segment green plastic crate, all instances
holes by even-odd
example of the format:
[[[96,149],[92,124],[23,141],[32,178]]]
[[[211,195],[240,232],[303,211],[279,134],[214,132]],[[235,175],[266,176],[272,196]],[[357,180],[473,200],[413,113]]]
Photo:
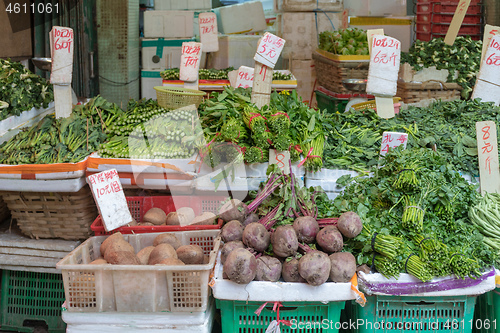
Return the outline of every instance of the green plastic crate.
[[[473,332],[476,333],[500,333],[500,288],[495,289],[497,290],[493,290],[477,297],[476,306],[475,305]]]
[[[20,271],[2,270],[1,293],[1,322],[0,326],[2,330],[11,330],[19,332],[33,332],[36,327],[43,327],[50,332],[66,332],[66,326],[61,317],[62,305],[65,299],[62,274],[28,272]]]
[[[319,110],[324,110],[326,109],[328,113],[334,113],[338,112],[341,113],[345,112],[345,109],[350,99],[339,99],[328,95],[318,90],[315,90],[316,96],[317,105]]]
[[[340,314],[345,305],[344,301],[340,302],[332,302],[325,304],[318,302],[282,302],[283,307],[280,307],[280,319],[288,320],[292,320],[292,326],[281,325],[281,332],[285,333],[298,332],[308,332],[335,333],[339,331],[339,326]],[[272,311],[274,303],[270,301],[258,317],[254,312],[265,302],[251,302],[224,300],[217,300],[217,306],[221,311],[221,324],[223,333],[264,333],[271,322],[276,319],[277,313]]]
[[[351,320],[356,322],[355,328],[350,332],[369,333],[373,333],[418,332],[422,333],[427,332],[468,333],[472,332],[473,318],[476,296],[419,297],[407,296],[371,296],[367,298],[366,306],[364,308],[356,304],[351,304]]]

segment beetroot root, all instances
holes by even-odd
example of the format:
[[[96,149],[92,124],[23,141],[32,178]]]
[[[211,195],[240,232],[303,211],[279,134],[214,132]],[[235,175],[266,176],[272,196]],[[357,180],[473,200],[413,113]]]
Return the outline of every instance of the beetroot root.
[[[291,261],[287,258],[283,264],[282,265],[282,275],[283,279],[287,282],[306,282],[306,280],[300,276],[298,268],[299,262],[300,261],[295,258],[291,258]]]
[[[246,204],[237,199],[231,199],[222,206],[219,210],[219,216],[224,222],[228,222],[233,220],[237,220],[241,222],[245,220],[247,213],[247,208]]]
[[[320,230],[316,237],[316,241],[323,251],[327,253],[333,253],[341,251],[343,247],[343,239],[342,235],[338,229],[334,226],[327,226]]]
[[[252,253],[245,249],[236,249],[227,256],[225,263],[223,267],[223,271],[231,281],[240,284],[246,284],[250,282],[255,278],[257,270],[257,261]]]
[[[244,228],[240,221],[236,220],[233,220],[226,223],[221,230],[221,237],[224,242],[239,241],[241,241]]]
[[[273,257],[267,256],[262,256],[257,259],[257,270],[255,279],[258,281],[268,281],[275,282],[279,280],[281,276],[282,265],[279,259]]]
[[[224,266],[225,260],[226,260],[228,255],[233,251],[238,248],[242,248],[243,249],[245,247],[242,241],[230,241],[232,242],[225,243],[221,250],[221,261]]]
[[[246,218],[243,223],[243,226],[247,226],[249,224],[253,222],[258,222],[260,220],[259,216],[255,213],[250,213]]]
[[[263,252],[269,247],[270,241],[270,234],[264,226],[258,222],[254,222],[246,226],[243,232],[242,240],[245,245],[256,250],[258,252]]]
[[[331,265],[330,260],[327,254],[323,252],[319,251],[311,251],[306,254],[300,258],[298,268],[300,276],[306,280],[308,284],[315,286],[319,286],[327,281],[329,277],[331,269]]]
[[[271,241],[273,249],[274,254],[279,257],[285,258],[291,256],[295,254],[298,248],[298,242],[297,235],[294,229],[291,225],[286,225],[282,226],[278,226],[272,234],[271,237]]]
[[[345,237],[350,238],[354,238],[361,233],[363,226],[361,219],[355,212],[350,211],[342,214],[339,218],[337,224],[337,228]]]
[[[339,253],[334,253],[329,256],[330,262],[331,263],[330,278],[333,282],[349,282],[352,278],[356,271],[356,259],[351,253],[347,252],[337,252]]]
[[[297,237],[299,242],[309,244],[314,242],[319,231],[319,226],[317,220],[310,216],[302,216],[297,218],[296,218],[293,224],[293,227],[297,233]]]

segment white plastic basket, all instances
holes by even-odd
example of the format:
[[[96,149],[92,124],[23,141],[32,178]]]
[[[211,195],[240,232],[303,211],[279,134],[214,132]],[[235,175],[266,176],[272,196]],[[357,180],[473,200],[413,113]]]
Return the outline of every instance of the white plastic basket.
[[[55,266],[62,271],[66,301],[66,307],[69,312],[104,312],[108,311],[127,312],[159,312],[163,311],[178,312],[206,311],[209,295],[209,276],[215,265],[216,256],[220,246],[219,230],[202,230],[204,231],[173,232],[181,242],[182,245],[193,244],[199,245],[209,257],[209,263],[202,265],[169,266],[157,265],[92,265],[88,264],[100,256],[100,245],[108,236],[97,236],[90,238],[69,254]],[[147,246],[152,246],[154,238],[161,233],[123,235],[125,239],[131,244],[136,252]]]

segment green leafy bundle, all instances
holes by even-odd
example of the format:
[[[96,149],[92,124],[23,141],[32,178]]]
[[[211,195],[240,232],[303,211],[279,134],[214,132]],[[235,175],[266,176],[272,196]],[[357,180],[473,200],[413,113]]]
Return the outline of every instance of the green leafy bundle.
[[[199,80],[228,80],[228,72],[235,70],[233,66],[225,69],[199,69]],[[179,68],[171,68],[167,69],[160,73],[161,77],[166,80],[180,80],[180,72]],[[273,73],[273,80],[292,80],[292,74],[285,74],[281,72],[275,71]]]
[[[369,55],[367,36],[366,31],[358,28],[349,28],[336,31],[324,31],[319,34],[319,48],[334,54],[345,55]]]

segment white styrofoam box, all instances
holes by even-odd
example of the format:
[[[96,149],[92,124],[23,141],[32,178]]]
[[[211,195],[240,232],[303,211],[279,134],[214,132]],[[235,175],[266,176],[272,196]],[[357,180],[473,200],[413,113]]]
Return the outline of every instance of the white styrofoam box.
[[[81,189],[86,185],[85,176],[80,178],[69,179],[51,180],[46,180],[18,179],[0,179],[0,191],[12,191],[35,192],[77,192]]]
[[[322,168],[322,169],[316,172],[307,172],[306,175],[306,179],[328,180],[336,180],[342,176],[346,175],[350,175],[354,177],[360,174],[359,173],[355,171],[350,170],[338,169],[330,169]]]
[[[274,0],[275,12],[305,11],[312,11],[316,10],[331,11],[342,11],[344,8],[344,0]],[[361,3],[364,1],[357,0]]]
[[[384,29],[384,34],[397,39],[401,42],[401,52],[408,52],[410,47],[413,43],[415,35],[414,32],[415,17],[411,16],[403,16],[401,17],[382,18],[374,17],[351,17],[350,22],[350,27],[358,28],[366,30],[371,29]]]
[[[47,115],[55,112],[54,103],[52,101],[46,109],[42,108],[37,109],[33,108],[31,110],[22,112],[19,116],[12,116],[0,121],[0,144],[7,141],[19,132],[23,128],[31,126],[38,122]]]
[[[327,196],[330,200],[333,200],[342,193],[339,192],[325,192]]]
[[[133,333],[137,332],[146,333],[156,333],[159,331],[167,333],[189,333],[187,332],[210,333],[212,330],[216,308],[212,298],[206,311],[186,313],[174,312],[148,313],[112,313],[108,312],[102,313],[74,313],[66,311],[62,312],[61,318],[67,325],[66,333],[86,333],[90,332],[111,333]]]
[[[229,35],[225,36],[219,36],[219,51],[212,53],[212,64],[211,68],[220,69],[224,69],[230,67],[238,68],[241,66],[255,67],[255,62],[254,57],[257,50],[258,41],[262,36],[248,35]]]
[[[316,74],[314,68],[314,60],[302,60],[292,59],[290,65],[290,71],[293,73],[297,80],[297,87],[296,89],[298,94],[302,99],[306,103],[311,103],[311,105],[314,105],[314,97],[313,92],[314,86],[316,79]],[[310,100],[312,96],[313,100]]]
[[[276,24],[275,22],[277,35],[285,39],[287,48],[284,52],[283,57],[287,58],[289,56],[293,59],[301,59],[305,60],[312,59],[312,54],[318,45],[318,36],[320,32],[337,30],[341,27],[342,21],[342,13],[334,12],[285,12],[277,15]]]
[[[155,86],[162,86],[163,81],[160,75],[161,71],[149,71],[141,70],[141,98],[152,99],[156,100],[157,98],[156,92],[154,89]]]
[[[263,31],[267,29],[267,25],[264,12],[263,6],[260,1],[253,1],[240,4],[215,8],[214,11],[217,16],[218,29],[220,33],[225,34],[242,33]]]
[[[315,179],[310,179],[306,177],[305,183],[306,187],[314,187],[319,186],[326,192],[339,192],[339,193],[345,188],[343,187],[339,187],[336,182],[336,180],[322,179],[323,180]]]
[[[319,301],[323,302],[336,301],[342,301],[356,299],[351,289],[351,283],[340,283],[328,282],[318,286],[312,286],[306,283],[293,283],[281,281],[276,282],[260,281],[253,281],[247,284],[238,284],[227,279],[223,279],[223,267],[221,263],[219,255],[214,271],[213,287],[212,285],[213,294],[216,299],[227,300],[253,301],[272,302],[278,301],[281,302]]]
[[[374,273],[366,274],[363,272],[359,272],[359,283],[360,289],[370,295],[390,295],[390,293],[372,292],[369,287],[371,285],[383,284],[414,283],[422,284],[423,288],[426,284],[430,284],[434,285],[459,278],[454,275],[443,277],[435,278],[430,281],[423,283],[411,274],[401,273],[397,279],[393,278],[388,279],[379,273]],[[474,295],[480,295],[496,288],[495,275],[490,272],[487,272],[482,275],[486,277],[478,284],[473,286],[462,288],[409,294],[405,294],[405,296],[425,297],[430,296],[441,296]]]
[[[192,38],[194,35],[194,11],[144,11],[144,36],[147,38]]]
[[[184,42],[191,42],[195,40],[193,38],[187,39],[166,39],[162,38],[148,39],[144,38],[141,40],[142,60],[142,70],[163,70],[169,68],[178,68],[181,62],[182,44]]]
[[[154,6],[155,10],[210,10],[212,6],[211,0],[181,0],[183,1],[177,0],[154,0]]]
[[[349,15],[352,16],[403,16],[407,15],[407,5],[406,0],[344,0],[344,8],[349,10]]]

